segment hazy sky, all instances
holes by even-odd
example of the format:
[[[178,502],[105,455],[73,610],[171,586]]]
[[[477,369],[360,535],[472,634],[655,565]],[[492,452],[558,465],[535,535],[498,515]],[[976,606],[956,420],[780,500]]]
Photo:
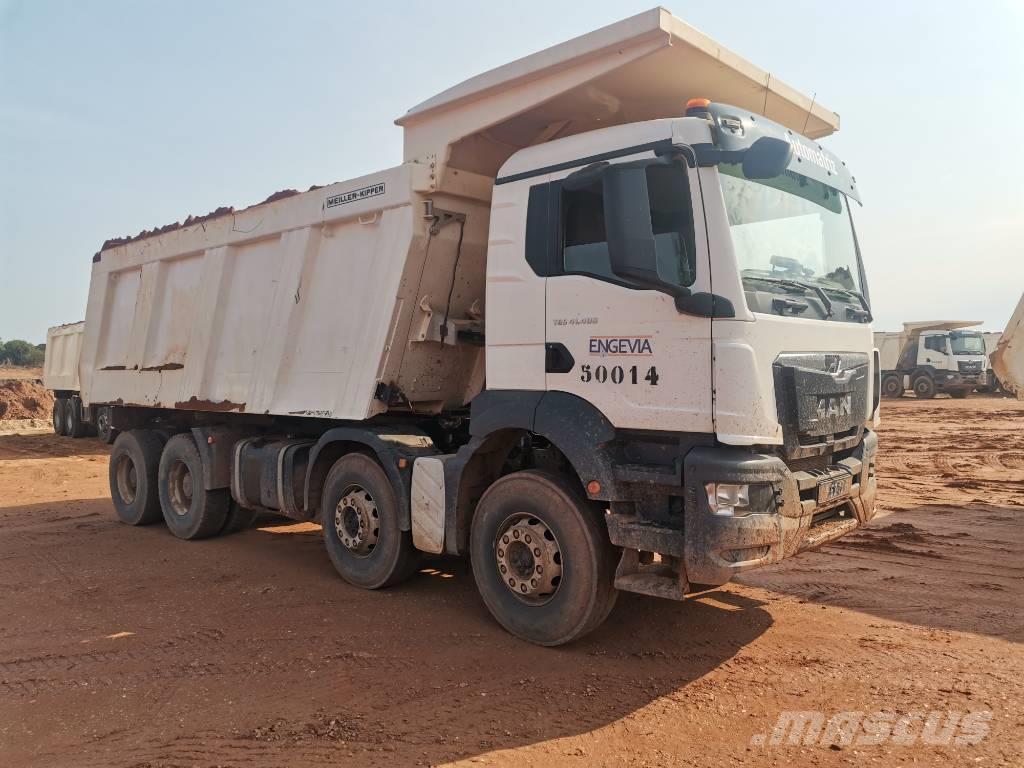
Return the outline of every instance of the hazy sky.
[[[334,182],[400,163],[402,131],[391,121],[421,100],[482,71],[651,7],[653,0],[506,2],[450,0],[444,3],[296,2],[68,2],[0,0],[0,337],[44,341],[46,327],[84,317],[91,258],[103,240],[231,205],[242,208],[277,190]],[[825,141],[854,169],[866,205],[854,211],[879,328],[896,328],[904,319],[984,319],[986,328],[1001,329],[1024,287],[1024,83],[1024,1],[784,3],[679,0],[668,10],[841,115],[841,131]]]

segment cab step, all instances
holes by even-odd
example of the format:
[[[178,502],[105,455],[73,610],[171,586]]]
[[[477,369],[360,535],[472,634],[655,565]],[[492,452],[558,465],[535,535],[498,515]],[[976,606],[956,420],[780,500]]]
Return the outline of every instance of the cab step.
[[[614,586],[619,590],[679,601],[684,600],[689,586],[679,558],[664,556],[660,562],[642,562],[640,551],[633,549],[624,549],[615,575]]]

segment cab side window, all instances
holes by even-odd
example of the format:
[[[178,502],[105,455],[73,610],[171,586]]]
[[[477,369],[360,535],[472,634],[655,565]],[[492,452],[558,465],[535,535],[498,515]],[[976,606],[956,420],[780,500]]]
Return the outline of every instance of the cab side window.
[[[946,342],[945,337],[939,336],[927,336],[925,339],[925,348],[937,352],[944,355],[946,351]]]
[[[654,236],[659,275],[665,281],[684,287],[694,284],[696,273],[695,243],[692,206],[686,168],[677,164],[652,164],[646,170],[652,232]],[[608,251],[602,182],[599,176],[587,188],[561,189],[562,236],[561,240],[562,268],[566,274],[584,274],[615,282],[621,282],[612,272]]]

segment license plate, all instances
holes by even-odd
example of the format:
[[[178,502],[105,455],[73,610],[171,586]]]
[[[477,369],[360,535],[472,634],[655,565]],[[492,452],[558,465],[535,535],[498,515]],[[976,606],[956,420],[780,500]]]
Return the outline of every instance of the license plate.
[[[819,504],[830,502],[848,496],[852,486],[852,477],[847,476],[843,477],[830,479],[820,482],[817,487],[817,500]]]

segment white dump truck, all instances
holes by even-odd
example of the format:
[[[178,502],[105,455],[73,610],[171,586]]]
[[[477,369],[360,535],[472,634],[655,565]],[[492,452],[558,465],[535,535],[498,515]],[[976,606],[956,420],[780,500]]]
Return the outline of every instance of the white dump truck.
[[[676,599],[837,538],[873,518],[878,386],[867,287],[849,210],[859,193],[849,169],[817,141],[838,128],[838,116],[658,8],[470,79],[418,105],[396,121],[404,129],[405,161],[389,170],[106,243],[94,258],[81,366],[83,400],[111,410],[112,427],[120,431],[110,456],[110,489],[119,519],[134,526],[163,521],[178,538],[197,539],[235,529],[260,510],[321,523],[327,552],[344,580],[367,589],[395,584],[411,573],[419,553],[469,555],[482,599],[500,624],[526,640],[552,646],[576,639],[604,622],[620,589]]]
[[[52,420],[54,432],[59,435],[77,438],[91,436],[97,436],[106,443],[112,443],[118,433],[110,424],[111,407],[103,404],[87,406],[82,401],[80,379],[80,361],[85,328],[85,321],[49,327],[43,369],[43,385],[54,393]]]
[[[983,333],[966,329],[982,324],[981,321],[922,321],[905,323],[903,332],[875,332],[875,345],[880,354],[882,396],[889,398],[901,398],[908,389],[918,397],[928,399],[944,392],[955,398],[964,398],[977,388],[986,388],[988,381],[988,360]]]
[[[991,362],[994,374],[1003,390],[1014,395],[1019,399],[1024,400],[1024,293],[1020,299],[994,349],[991,353]]]

